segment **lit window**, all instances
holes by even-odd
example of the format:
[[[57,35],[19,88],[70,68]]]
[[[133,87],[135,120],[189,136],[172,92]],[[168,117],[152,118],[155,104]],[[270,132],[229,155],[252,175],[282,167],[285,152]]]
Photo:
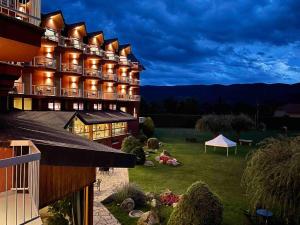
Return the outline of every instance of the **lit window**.
[[[28,110],[28,111],[32,110],[32,99],[30,98],[24,98],[24,110]]]
[[[126,107],[120,107],[120,111],[124,112],[128,111],[126,109]]]
[[[75,134],[86,138],[89,139],[90,133],[90,129],[89,125],[85,125],[81,120],[76,117],[75,117],[73,121],[69,126],[68,128],[70,132],[74,133]]]
[[[14,107],[15,109],[19,109],[22,110],[23,108],[22,102],[22,98],[14,98]]]
[[[81,101],[80,103],[75,102],[74,104],[73,102],[73,109],[76,110],[84,110],[84,105]]]
[[[100,103],[97,104],[96,102],[94,105],[94,110],[98,110],[98,111],[102,110],[102,104]]]
[[[116,110],[116,104],[109,104],[109,109],[112,110]]]
[[[96,140],[110,137],[110,128],[109,124],[94,124],[93,127],[93,140]]]
[[[112,123],[112,136],[114,136],[125,135],[127,132],[127,122],[119,122],[117,123]]]
[[[48,105],[48,109],[56,111],[60,111],[61,109],[61,103],[57,102],[49,102]]]

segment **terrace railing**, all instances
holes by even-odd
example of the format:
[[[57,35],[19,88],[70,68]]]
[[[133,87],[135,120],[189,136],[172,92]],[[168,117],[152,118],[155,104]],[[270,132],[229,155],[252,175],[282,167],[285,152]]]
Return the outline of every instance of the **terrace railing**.
[[[0,163],[0,225],[16,225],[31,224],[30,222],[37,224],[42,224],[38,211],[39,207],[39,171],[41,154],[37,147],[30,141],[26,140],[11,140],[13,141],[0,142],[0,150],[1,154]]]
[[[41,1],[39,0],[31,0],[29,4],[23,3],[27,1],[13,0],[0,0],[0,13],[2,13],[6,15],[32,24],[36,26],[39,26],[41,19],[40,20],[40,15]]]
[[[130,84],[133,85],[140,85],[140,80],[136,79],[130,79]]]
[[[113,92],[104,92],[102,95],[102,99],[107,100],[116,100],[117,98],[117,93]]]
[[[117,79],[118,79],[116,74],[103,74],[103,80],[110,81],[117,81]]]
[[[128,94],[123,94],[119,93],[117,96],[117,100],[125,101],[128,100]]]
[[[61,91],[61,96],[68,97],[82,97],[81,90],[76,88],[62,88]]]
[[[84,45],[84,53],[87,54],[94,55],[102,57],[104,56],[104,51],[97,46],[93,45]]]
[[[56,94],[56,87],[48,85],[32,85],[33,94],[35,95],[50,96],[55,96]]]
[[[127,77],[122,76],[118,77],[118,82],[121,83],[129,83],[130,81],[131,80]]]
[[[141,98],[140,95],[129,95],[128,99],[131,101],[140,101]]]
[[[52,69],[56,69],[56,60],[52,58],[50,58],[43,56],[36,56],[35,58],[34,56],[33,62],[33,66],[38,67],[48,68]]]
[[[59,42],[60,36],[59,38],[59,34],[55,31],[49,28],[46,28],[46,30],[44,34],[44,38],[45,38],[52,41]]]
[[[85,90],[85,98],[94,99],[100,99],[101,97],[101,92],[96,90]]]
[[[68,72],[82,74],[83,70],[82,72],[82,66],[76,64],[66,63],[62,63],[61,66],[61,72]]]
[[[101,70],[93,69],[89,68],[91,69],[84,69],[84,76],[90,77],[94,77],[101,78],[102,76]]]

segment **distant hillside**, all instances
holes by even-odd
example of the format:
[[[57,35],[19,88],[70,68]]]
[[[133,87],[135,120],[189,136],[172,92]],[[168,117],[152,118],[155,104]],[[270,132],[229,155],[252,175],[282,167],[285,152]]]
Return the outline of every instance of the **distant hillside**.
[[[199,85],[177,86],[141,86],[141,94],[144,99],[148,101],[160,101],[164,99],[172,97],[178,99],[190,97],[196,98],[200,103],[212,103],[221,100],[231,104],[231,103],[235,103],[240,102],[251,104],[273,102],[285,104],[286,103],[300,103],[300,83],[291,85],[285,84],[263,84],[260,83],[256,84],[239,84],[224,86],[226,85]]]

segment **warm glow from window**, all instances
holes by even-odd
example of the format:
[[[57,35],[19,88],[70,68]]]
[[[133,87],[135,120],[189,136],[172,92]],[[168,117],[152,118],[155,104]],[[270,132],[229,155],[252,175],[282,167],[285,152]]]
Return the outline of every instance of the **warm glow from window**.
[[[23,109],[22,102],[22,98],[14,98],[14,107],[15,109],[19,109],[22,110]]]
[[[24,110],[28,110],[28,111],[32,110],[32,99],[30,98],[24,98]]]
[[[127,132],[127,122],[120,122],[118,123],[112,123],[112,136],[114,136],[125,135]]]

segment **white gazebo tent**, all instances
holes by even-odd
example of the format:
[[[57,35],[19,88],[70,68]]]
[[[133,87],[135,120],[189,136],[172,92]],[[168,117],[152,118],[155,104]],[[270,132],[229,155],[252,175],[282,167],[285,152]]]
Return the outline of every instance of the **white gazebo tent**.
[[[216,147],[222,147],[227,149],[227,158],[228,156],[228,151],[230,147],[235,147],[235,155],[237,152],[237,146],[236,142],[234,142],[230,140],[221,134],[215,138],[209,141],[206,141],[205,144],[205,152],[206,154],[207,146],[213,146],[215,150]]]

